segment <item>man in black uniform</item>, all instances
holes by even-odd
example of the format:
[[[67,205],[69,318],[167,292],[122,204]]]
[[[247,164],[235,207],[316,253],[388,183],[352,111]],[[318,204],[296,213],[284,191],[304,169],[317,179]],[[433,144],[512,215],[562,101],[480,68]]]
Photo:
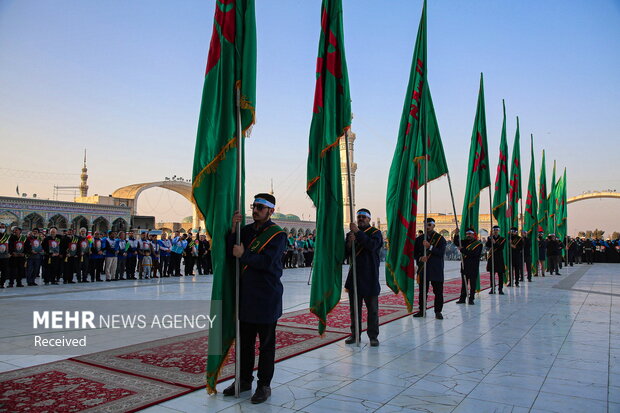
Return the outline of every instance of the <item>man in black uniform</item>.
[[[67,231],[66,235],[62,238],[60,247],[61,255],[64,258],[63,273],[64,284],[76,283],[73,281],[74,275],[78,268],[78,237],[73,235],[73,229],[69,228]]]
[[[546,276],[545,275],[545,263],[547,255],[546,256],[547,246],[547,242],[542,231],[540,231],[538,235],[538,253],[539,251],[538,257],[539,259],[535,276],[539,275],[538,274],[538,267],[540,267],[542,277]]]
[[[427,304],[426,296],[428,296],[429,284],[432,284],[434,296],[434,308],[436,319],[442,320],[444,269],[444,256],[447,242],[443,236],[434,231],[436,221],[432,218],[427,218],[426,225],[426,239],[424,239],[424,233],[416,238],[414,245],[414,257],[418,266],[417,274],[419,278],[420,287],[419,292],[419,312],[415,313],[412,317],[423,317],[426,311],[425,304]],[[424,267],[426,267],[426,283],[423,282],[424,274]]]
[[[521,231],[521,236],[523,243],[523,251],[524,259],[527,275],[528,282],[531,282],[532,278],[532,259],[531,250],[532,252],[531,236],[528,236],[528,232],[524,230]]]
[[[87,236],[87,232],[86,228],[81,228],[79,235],[79,261],[78,278],[78,282],[87,283],[90,267],[91,245]]]
[[[466,282],[469,282],[469,296],[468,303],[473,306],[476,289],[476,286],[479,275],[480,258],[482,251],[482,243],[475,238],[475,232],[473,228],[468,228],[466,231],[467,238],[461,242],[460,251],[463,257],[463,266],[461,270],[464,277],[462,280],[462,285],[460,298],[457,302],[457,304],[461,304],[465,303],[467,294],[467,287]],[[459,245],[458,235],[455,235],[454,245]]]
[[[549,261],[550,273],[551,275],[554,271],[557,275],[561,275],[559,272],[559,263],[561,256],[561,252],[562,246],[560,242],[556,238],[555,234],[551,233],[549,236],[547,242],[547,256]]]
[[[270,194],[262,193],[256,195],[252,207],[252,217],[255,223],[241,227],[241,244],[235,246],[236,230],[237,224],[242,222],[243,216],[237,211],[232,218],[232,231],[228,238],[229,249],[234,257],[239,258],[242,270],[240,278],[240,306],[239,310],[240,330],[240,391],[251,390],[255,353],[256,336],[258,335],[260,343],[258,370],[258,386],[251,400],[255,404],[265,402],[271,395],[270,383],[274,372],[276,329],[277,321],[282,314],[282,302],[283,286],[280,279],[282,275],[282,257],[286,243],[286,235],[282,229],[272,222],[270,218],[275,211],[275,197]],[[235,385],[234,383],[223,391],[225,396],[235,395]]]
[[[5,223],[0,223],[0,288],[4,288],[5,283],[10,277],[10,269],[9,262],[10,258],[9,245],[9,239],[11,235],[7,230]]]
[[[378,306],[378,297],[380,292],[379,275],[379,253],[383,243],[383,238],[380,230],[370,226],[371,215],[369,210],[363,208],[357,211],[357,223],[350,223],[350,231],[347,235],[345,246],[346,255],[350,257],[352,250],[352,243],[355,242],[356,277],[358,312],[358,325],[362,326],[362,302],[365,303],[368,314],[368,325],[367,332],[371,346],[375,347],[379,345],[378,337],[379,331]],[[349,301],[351,325],[351,335],[344,343],[349,344],[356,343],[360,338],[362,332],[356,332],[356,327],[354,311],[355,296],[354,298],[352,268],[350,268],[345,284],[349,297]]]
[[[24,287],[22,280],[25,276],[25,266],[26,262],[25,253],[25,246],[27,238],[25,235],[22,235],[22,231],[20,227],[14,227],[12,236],[9,239],[9,246],[10,258],[9,262],[11,274],[8,287],[13,287],[14,280],[17,287]]]
[[[568,262],[570,266],[574,266],[575,258],[577,250],[577,245],[575,239],[574,239],[567,235],[566,240],[566,246],[568,258]]]
[[[518,234],[518,230],[515,226],[510,229],[510,242],[511,260],[511,264],[513,271],[514,285],[519,288],[519,282],[523,280],[523,242],[522,238]],[[509,280],[508,286],[511,286],[513,280]]]
[[[505,268],[503,253],[506,239],[500,235],[500,227],[496,225],[492,229],[492,235],[487,239],[486,246],[488,251],[487,262],[487,271],[489,271],[491,279],[491,284],[493,287],[493,279],[495,275],[493,271],[498,274],[498,292],[500,295],[504,295],[503,291],[503,287]],[[488,294],[494,294],[495,292],[492,286],[490,293]]]
[[[57,227],[50,227],[49,234],[44,240],[43,247],[45,254],[44,262],[48,269],[44,273],[48,277],[44,279],[44,284],[47,285],[51,283],[53,285],[57,285],[61,274],[61,260],[60,251],[61,237],[57,235]]]

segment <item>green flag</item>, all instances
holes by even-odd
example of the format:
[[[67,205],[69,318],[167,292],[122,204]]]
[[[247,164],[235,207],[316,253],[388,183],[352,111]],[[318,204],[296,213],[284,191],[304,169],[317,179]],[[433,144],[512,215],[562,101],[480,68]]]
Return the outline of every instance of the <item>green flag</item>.
[[[531,244],[531,253],[532,260],[531,271],[537,274],[538,252],[538,245],[537,241],[538,231],[538,208],[536,187],[535,164],[533,146],[533,135],[531,135],[531,160],[527,194],[526,198],[526,202],[524,222],[524,230],[527,231]]]
[[[408,311],[412,310],[414,298],[415,264],[413,256],[413,247],[416,236],[416,224],[418,189],[423,185],[447,173],[447,166],[427,79],[426,0],[425,0],[417,36],[408,85],[400,125],[397,143],[389,174],[387,191],[386,206],[388,225],[388,251],[386,259],[386,282],[394,293],[403,292]]]
[[[490,186],[490,177],[487,138],[483,78],[481,73],[480,82],[480,86],[476,112],[470,146],[467,180],[460,230],[460,239],[466,239],[465,230],[470,227],[479,234],[479,200],[480,192],[485,188]]]
[[[539,178],[539,195],[538,199],[539,203],[538,216],[539,231],[546,232],[548,231],[548,195],[546,181],[546,172],[545,155],[545,151],[543,150],[542,156],[540,177]]]
[[[556,233],[556,219],[555,214],[556,204],[555,199],[556,189],[557,183],[555,179],[556,177],[556,162],[554,159],[553,173],[552,171],[551,187],[547,199],[547,203],[549,211],[548,216],[549,219],[548,224],[548,233]]]
[[[560,200],[559,215],[558,219],[559,225],[562,229],[562,233],[565,238],[568,234],[567,229],[567,185],[566,169],[565,167],[562,182],[562,190],[560,196]]]
[[[207,62],[194,156],[192,193],[195,204],[205,221],[206,231],[212,236],[213,278],[211,315],[219,320],[209,332],[207,371],[207,391],[214,394],[219,373],[235,338],[235,263],[226,253],[226,235],[230,229],[233,212],[237,209],[236,192],[241,190],[241,199],[244,200],[243,187],[238,188],[236,183],[238,151],[236,145],[237,124],[236,117],[236,94],[239,87],[241,96],[241,124],[244,135],[254,122],[256,63],[256,35],[254,0],[217,0],[213,30]]]
[[[563,241],[567,234],[565,230],[566,229],[565,222],[566,218],[565,213],[565,200],[566,174],[564,171],[564,175],[559,178],[555,189],[553,198],[555,206],[555,216],[556,230],[558,239]]]
[[[519,227],[518,217],[519,219],[518,203],[522,195],[521,173],[520,150],[519,118],[517,116],[517,126],[513,148],[509,184],[508,203],[506,213],[509,226]]]
[[[310,299],[310,311],[319,318],[319,333],[323,335],[326,325],[327,314],[339,303],[342,287],[342,264],[344,257],[344,235],[342,183],[341,179],[340,140],[351,127],[351,102],[344,46],[342,7],[342,0],[323,0],[321,11],[321,31],[318,52],[315,93],[312,119],[309,138],[309,150],[307,166],[307,192],[316,207],[316,238]]]
[[[506,113],[504,100],[502,100],[503,108],[503,119],[500,143],[498,164],[497,168],[492,208],[493,210],[493,215],[497,220],[497,224],[500,228],[500,235],[506,239],[508,235],[508,228],[511,222],[506,218],[507,204],[507,199],[509,187],[508,176],[508,148],[506,132]],[[503,252],[505,265],[504,277],[505,281],[507,278],[508,252],[506,247]]]

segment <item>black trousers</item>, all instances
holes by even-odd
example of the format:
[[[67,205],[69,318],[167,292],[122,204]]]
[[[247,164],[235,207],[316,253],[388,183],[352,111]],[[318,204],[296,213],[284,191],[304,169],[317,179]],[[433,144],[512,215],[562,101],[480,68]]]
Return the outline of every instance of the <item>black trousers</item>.
[[[101,280],[101,274],[103,271],[104,258],[102,257],[92,258],[92,256],[89,260],[89,270],[91,281]]]
[[[6,281],[10,279],[9,259],[8,257],[6,258],[0,258],[0,286],[3,288]]]
[[[186,276],[189,275],[193,275],[195,260],[196,257],[190,255],[186,255],[184,259],[185,268],[184,269],[184,273]]]
[[[25,276],[25,257],[10,257],[9,262],[11,274],[9,281],[9,285],[13,285],[13,282],[16,281],[16,285],[22,285],[22,280]]]
[[[68,283],[73,281],[73,275],[77,272],[78,266],[77,267],[78,261],[78,257],[67,257],[64,263],[63,268],[63,277],[64,283]]]
[[[498,277],[498,282],[494,284],[494,275],[496,274],[491,274],[491,270],[490,273],[490,278],[492,287],[494,285],[498,287],[498,291],[501,292],[503,291],[504,279],[504,268],[502,264],[501,268],[495,268],[495,273],[497,273]]]
[[[556,272],[554,273],[559,274],[559,265],[561,256],[557,255],[552,255],[554,256],[549,256],[548,259],[550,267],[550,273]]]
[[[476,286],[478,277],[477,273],[472,275],[466,275],[461,277],[462,284],[461,289],[460,300],[463,301],[465,300],[467,295],[466,292],[467,287],[466,283],[470,284],[469,285],[469,301],[473,303],[476,291]]]
[[[44,282],[49,283],[54,282],[58,282],[61,274],[61,259],[59,256],[53,257],[54,256],[49,256],[44,258],[44,265],[48,268],[44,271],[45,277],[44,278]]]
[[[174,252],[172,252],[171,255],[171,270],[170,272],[175,276],[180,276],[180,267],[182,255]]]
[[[80,259],[78,275],[78,281],[88,281],[88,275],[90,271],[90,256],[88,255],[83,255]]]
[[[589,264],[593,264],[594,252],[591,250],[585,250],[585,259],[588,265]]]
[[[526,268],[527,274],[527,278],[530,282],[532,278],[531,270],[532,272],[532,257],[527,255],[524,257],[525,261]]]
[[[517,259],[519,260],[513,260],[512,265],[511,263],[513,271],[512,272],[514,280],[510,281],[514,281],[515,285],[518,285],[520,281],[523,277],[523,263],[521,259]]]
[[[441,313],[443,308],[443,281],[432,281],[426,280],[426,289],[420,288],[419,293],[419,308],[421,312],[424,311],[423,306],[423,293],[424,289],[427,296],[429,289],[429,284],[432,284],[434,296],[434,309],[435,313]]]
[[[376,339],[379,334],[378,302],[378,296],[367,296],[363,297],[358,295],[358,320],[360,327],[362,324],[362,303],[365,303],[367,311],[367,334],[370,339]],[[348,293],[349,297],[351,326],[350,327],[352,336],[359,338],[361,334],[356,335],[356,330],[354,320],[354,294],[351,289]]]
[[[136,277],[135,276],[137,262],[137,258],[134,254],[133,256],[128,256],[126,260],[125,266],[125,270],[128,278]]]
[[[240,361],[240,378],[242,383],[251,383],[253,379],[253,374],[255,355],[255,347],[256,337],[258,334],[260,346],[259,347],[258,378],[258,386],[269,386],[273,377],[275,360],[276,328],[277,323],[265,324],[260,324],[248,323],[240,321],[240,334],[241,338],[240,343],[241,350]]]

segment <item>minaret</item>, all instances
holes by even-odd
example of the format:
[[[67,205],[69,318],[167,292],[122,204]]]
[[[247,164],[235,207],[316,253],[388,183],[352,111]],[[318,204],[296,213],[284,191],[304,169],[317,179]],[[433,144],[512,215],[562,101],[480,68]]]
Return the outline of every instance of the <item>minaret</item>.
[[[88,190],[87,179],[88,179],[86,161],[86,150],[85,148],[84,155],[84,161],[81,175],[80,192],[80,196],[84,198],[87,197]]]
[[[343,210],[345,227],[348,227],[348,223],[350,222],[350,210],[351,200],[349,196],[348,180],[346,158],[346,153],[347,149],[345,143],[345,139],[340,139],[341,170],[343,194]],[[354,161],[354,142],[357,136],[351,130],[347,130],[347,132],[349,146],[348,150],[349,154],[349,159],[351,167],[351,176],[353,201],[355,200],[355,173],[358,165]],[[354,201],[353,203],[353,208],[355,209]]]

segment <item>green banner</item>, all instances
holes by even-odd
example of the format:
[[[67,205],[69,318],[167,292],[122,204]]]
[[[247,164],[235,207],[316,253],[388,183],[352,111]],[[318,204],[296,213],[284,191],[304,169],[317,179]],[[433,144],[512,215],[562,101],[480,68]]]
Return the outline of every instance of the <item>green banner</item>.
[[[219,305],[212,308],[212,316],[217,316],[218,323],[209,333],[207,368],[207,391],[214,394],[219,373],[235,339],[235,262],[226,254],[226,237],[231,227],[231,218],[236,208],[236,195],[239,190],[242,201],[244,197],[243,186],[237,189],[237,158],[245,156],[238,152],[236,139],[237,133],[237,89],[241,97],[240,107],[242,131],[243,135],[254,124],[256,91],[256,34],[254,0],[217,0],[212,36],[208,55],[194,156],[192,193],[195,204],[205,222],[206,230],[212,238],[211,248],[214,274],[211,301]]]
[[[310,298],[310,311],[319,318],[318,330],[321,335],[325,330],[327,316],[340,301],[342,286],[342,265],[344,258],[344,236],[343,203],[340,150],[340,141],[349,130],[351,123],[351,102],[346,61],[345,57],[342,4],[342,0],[323,0],[321,10],[321,27],[316,70],[316,84],[312,119],[309,137],[309,151],[307,165],[307,192],[316,207],[316,241],[315,245]]]

